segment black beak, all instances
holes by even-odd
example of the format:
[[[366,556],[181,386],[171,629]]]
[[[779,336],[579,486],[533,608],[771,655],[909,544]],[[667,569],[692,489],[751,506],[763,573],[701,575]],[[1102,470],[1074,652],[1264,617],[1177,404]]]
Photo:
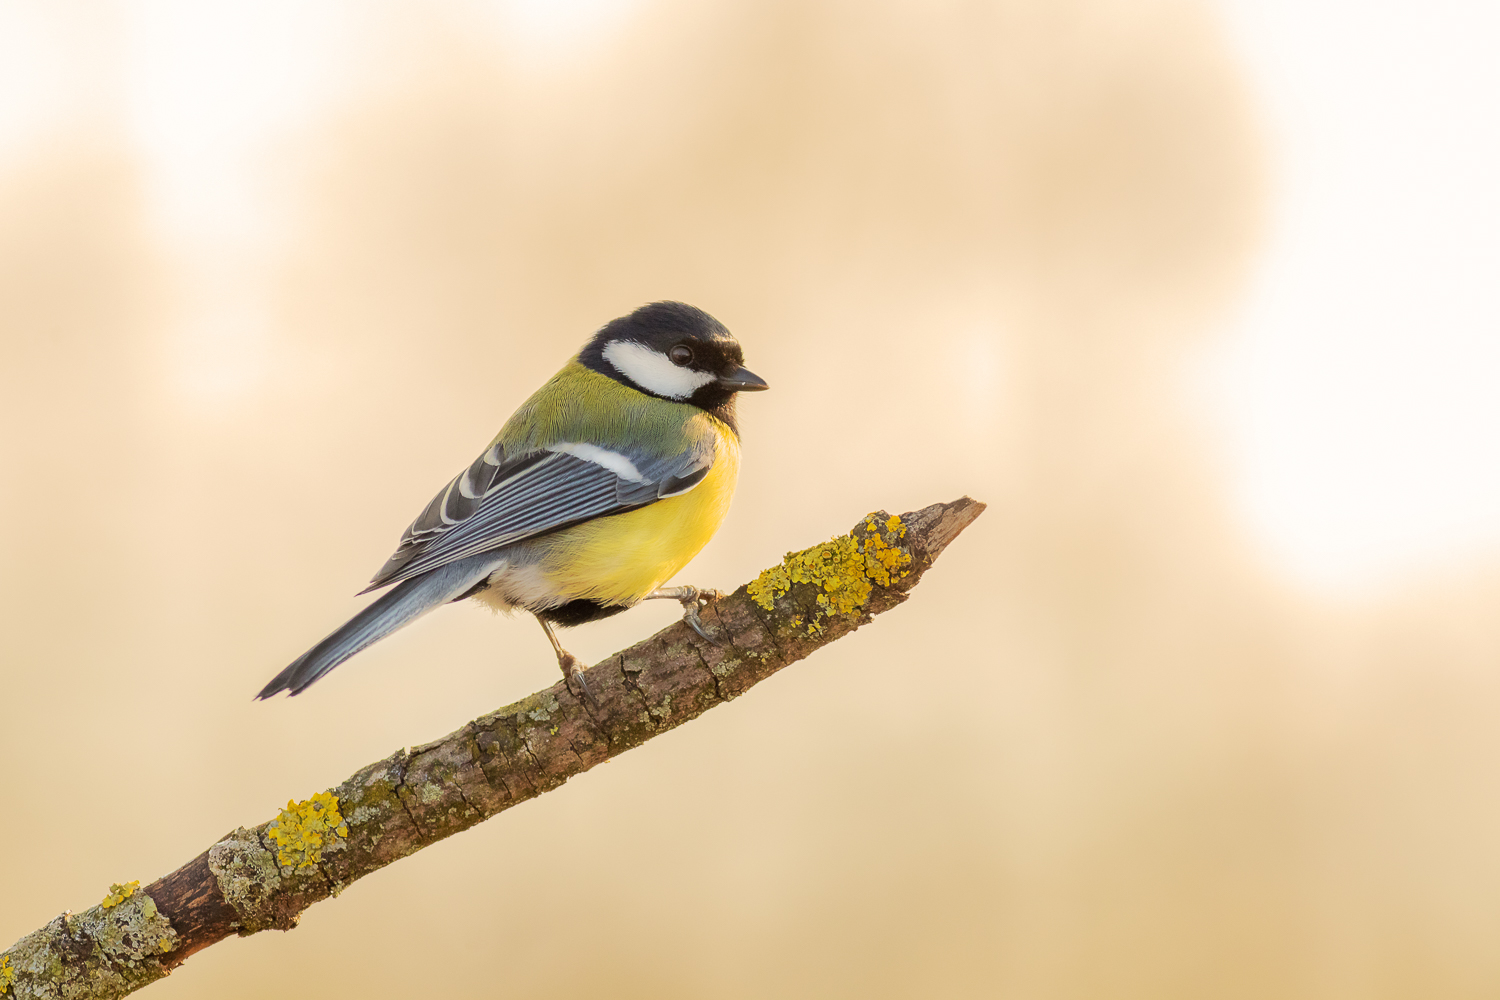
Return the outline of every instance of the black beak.
[[[741,367],[730,375],[719,379],[717,383],[720,387],[733,391],[761,391],[769,388],[768,383],[747,369]]]

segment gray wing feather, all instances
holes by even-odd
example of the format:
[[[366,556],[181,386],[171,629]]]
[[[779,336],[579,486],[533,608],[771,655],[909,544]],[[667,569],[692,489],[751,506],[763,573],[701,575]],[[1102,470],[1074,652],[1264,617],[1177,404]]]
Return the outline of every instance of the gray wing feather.
[[[453,563],[417,579],[407,580],[381,596],[343,625],[284,669],[264,687],[256,697],[264,700],[285,689],[294,696],[350,657],[431,610],[457,597],[490,574],[500,560],[498,556],[481,557]]]
[[[541,451],[511,457],[495,444],[437,494],[404,534],[396,551],[373,579],[367,591],[405,580],[458,560],[602,516],[625,512],[692,489],[706,476],[715,458],[711,439],[688,452],[664,458],[617,453],[637,475],[622,475],[618,469],[565,452]]]

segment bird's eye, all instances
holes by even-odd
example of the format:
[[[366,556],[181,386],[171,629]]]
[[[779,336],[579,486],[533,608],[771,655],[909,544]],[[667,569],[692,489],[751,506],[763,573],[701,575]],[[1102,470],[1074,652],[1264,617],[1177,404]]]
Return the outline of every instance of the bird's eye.
[[[685,366],[691,363],[694,357],[693,351],[688,347],[684,345],[676,345],[669,350],[668,355],[669,359],[674,365],[681,366]]]

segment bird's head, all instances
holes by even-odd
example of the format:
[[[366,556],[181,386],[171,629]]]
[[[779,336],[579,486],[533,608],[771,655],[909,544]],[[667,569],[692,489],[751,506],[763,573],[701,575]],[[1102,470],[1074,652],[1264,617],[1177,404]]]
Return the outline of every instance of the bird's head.
[[[723,407],[739,392],[765,390],[769,384],[744,367],[742,347],[722,324],[707,313],[684,303],[666,301],[649,304],[605,325],[584,348],[578,360],[586,366],[651,396],[714,410]]]

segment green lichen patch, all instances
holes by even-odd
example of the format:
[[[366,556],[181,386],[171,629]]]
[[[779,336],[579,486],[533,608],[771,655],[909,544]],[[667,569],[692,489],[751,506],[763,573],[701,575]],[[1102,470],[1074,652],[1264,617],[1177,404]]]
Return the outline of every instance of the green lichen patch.
[[[112,908],[127,899],[131,898],[139,886],[139,879],[123,884],[112,884],[107,895],[103,899],[100,905],[106,909]]]
[[[254,832],[241,828],[211,847],[208,853],[208,864],[222,895],[238,914],[241,934],[249,934],[273,925],[275,916],[271,911],[271,900],[283,884],[276,859],[263,845]]]
[[[148,894],[133,888],[110,906],[97,905],[75,915],[65,914],[14,944],[3,964],[4,974],[0,974],[0,994],[23,997],[78,998],[122,996],[168,974],[160,959],[178,946],[179,936]]]
[[[521,713],[534,722],[546,722],[552,720],[552,713],[559,711],[560,705],[556,698],[548,692],[542,692],[527,699],[518,705]],[[532,702],[536,702],[536,707],[529,707]]]
[[[662,699],[659,705],[648,708],[649,714],[660,722],[663,722],[672,716],[672,696],[669,692]]]
[[[126,899],[106,909],[96,925],[89,919],[91,910],[80,916],[78,923],[84,925],[98,943],[104,955],[113,961],[132,967],[141,962],[173,950],[177,936],[169,921],[159,913],[154,900],[145,894],[132,891]]]
[[[339,810],[339,798],[329,792],[321,792],[302,802],[289,801],[287,807],[267,826],[267,834],[277,845],[277,861],[280,866],[299,870],[314,867],[322,857],[324,851],[332,849],[348,835],[348,828]]]
[[[823,620],[834,615],[856,616],[868,601],[874,585],[888,587],[908,574],[912,556],[901,544],[908,530],[898,515],[883,518],[878,514],[868,515],[856,533],[841,536],[799,552],[789,553],[779,565],[765,570],[746,588],[751,599],[764,610],[774,610],[776,600],[786,595],[794,584],[807,584],[815,588],[816,613],[811,621],[795,615],[792,626],[805,629],[809,636],[821,633]]]
[[[400,799],[396,789],[399,782],[398,774],[403,773],[409,759],[403,751],[391,757],[366,767],[339,786],[341,811],[345,817],[346,825],[357,828],[375,823],[374,831],[363,834],[378,843],[381,838],[380,828],[383,821],[401,811]]]

